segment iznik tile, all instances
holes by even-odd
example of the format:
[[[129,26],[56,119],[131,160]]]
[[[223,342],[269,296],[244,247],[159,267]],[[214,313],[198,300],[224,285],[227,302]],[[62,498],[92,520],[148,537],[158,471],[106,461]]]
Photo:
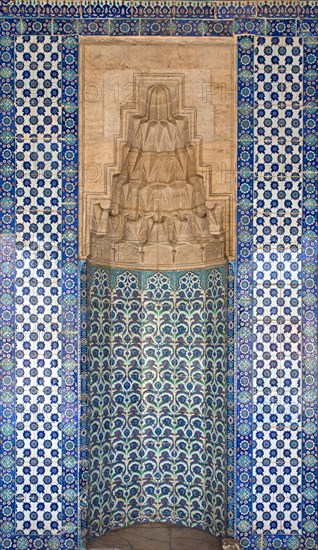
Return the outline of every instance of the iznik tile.
[[[254,378],[258,389],[254,403],[255,442],[254,467],[256,498],[253,507],[256,531],[260,533],[282,531],[287,534],[300,529],[301,492],[300,463],[301,450],[300,411],[298,405],[300,390],[300,320],[299,299],[284,287],[290,283],[293,272],[299,278],[301,263],[291,246],[301,243],[301,189],[299,179],[302,163],[300,143],[302,136],[301,88],[302,46],[298,38],[275,38],[257,38],[255,88],[257,100],[256,134],[258,138],[255,160],[255,190],[254,197],[255,219],[254,244],[257,248],[254,254],[254,279],[260,283],[253,288],[254,310],[257,317],[254,347],[256,353]],[[278,136],[276,143],[266,138]],[[262,326],[265,320],[269,325]]]
[[[0,82],[1,159],[0,275],[2,419],[0,456],[2,510],[0,544],[4,548],[77,548],[77,435],[73,420],[79,406],[74,388],[78,367],[75,351],[76,285],[76,181],[72,165],[70,171],[60,170],[67,158],[76,163],[77,104],[76,77],[77,41],[71,34],[156,34],[170,31],[170,18],[174,18],[174,32],[200,34],[212,28],[213,34],[222,34],[222,26],[208,23],[216,17],[228,20],[224,33],[233,28],[238,35],[239,137],[238,143],[239,177],[238,259],[236,275],[237,368],[236,441],[230,439],[232,415],[229,415],[228,444],[229,487],[233,482],[234,458],[237,469],[236,494],[228,491],[229,529],[238,534],[243,549],[316,549],[317,464],[315,407],[317,402],[316,370],[317,366],[317,237],[316,152],[317,6],[309,2],[243,4],[228,1],[214,6],[173,4],[132,6],[115,4],[59,2],[46,3],[3,0],[1,4],[1,65]],[[108,370],[98,372],[94,381],[105,388],[105,394],[93,404],[107,412],[105,422],[97,432],[92,464],[100,491],[104,491],[110,506],[123,502],[115,518],[107,511],[97,522],[96,532],[126,516],[133,522],[138,518],[141,501],[147,514],[202,521],[186,504],[192,499],[205,497],[194,482],[185,487],[174,475],[176,463],[185,468],[183,450],[178,451],[178,461],[165,454],[166,473],[161,485],[153,475],[136,473],[143,489],[133,494],[116,484],[110,494],[109,468],[98,474],[99,442],[108,433],[118,457],[122,455],[122,429],[136,434],[142,417],[135,414],[142,395],[136,391],[136,406],[123,415],[130,389],[140,385],[140,369],[134,368],[129,376],[123,366],[147,350],[145,369],[154,377],[154,357],[169,357],[171,333],[177,332],[175,323],[168,327],[162,352],[159,343],[155,350],[137,334],[130,350],[114,329],[112,340],[108,337],[111,320],[106,315],[94,327],[105,323],[105,331],[99,331],[100,349],[95,359],[101,362],[110,350],[110,342],[126,353],[115,365],[122,374],[117,378]],[[201,345],[198,338],[191,352],[185,334],[172,339],[179,347],[180,395],[172,407],[178,423],[178,438],[188,444],[184,429],[198,420],[197,409],[208,411],[207,422],[209,429],[219,417],[208,399],[191,402],[185,418],[190,378],[184,372],[190,360],[198,371],[193,377],[200,385]],[[86,495],[85,404],[86,395],[84,359],[82,363],[81,508],[81,527],[86,530]],[[145,456],[151,466],[158,455],[158,437],[140,444],[126,436],[124,452],[135,466],[135,455]],[[218,481],[206,482],[207,523],[214,527],[220,516],[215,488]],[[156,427],[169,441],[171,416],[160,401],[161,416]],[[106,393],[118,385],[115,413],[124,420],[111,426],[108,419],[111,404]],[[207,332],[209,366],[219,359],[218,336]],[[144,426],[152,426],[157,394],[150,386]],[[85,359],[85,306],[82,310],[82,355]],[[212,454],[209,433],[197,440],[200,454],[203,440]],[[206,380],[212,393],[217,373],[210,373]],[[61,207],[66,238],[60,241]],[[168,505],[177,490],[180,496],[178,506]],[[199,460],[195,479],[200,479],[203,462]],[[213,475],[213,463],[206,461],[205,470]],[[143,22],[126,22],[132,14]],[[63,506],[55,490],[63,490]],[[46,442],[40,457],[38,441]],[[251,417],[252,383],[254,395],[254,410]],[[61,429],[61,405],[63,398],[63,433]],[[65,73],[61,88],[61,62]],[[100,505],[94,495],[93,506]],[[154,18],[162,24],[153,26]],[[122,381],[127,387],[120,391]]]
[[[93,467],[90,480],[91,492],[89,507],[91,536],[100,535],[113,528],[126,525],[133,521],[167,521],[182,525],[206,528],[216,534],[222,532],[224,527],[224,463],[225,441],[224,422],[225,408],[225,327],[224,276],[218,268],[196,273],[145,273],[140,277],[138,272],[118,271],[112,284],[109,270],[90,266],[90,330],[92,346],[90,352],[91,407],[90,448]]]
[[[17,37],[16,44],[16,132],[22,139],[17,143],[16,160],[16,187],[17,207],[16,226],[18,247],[16,257],[16,335],[18,350],[16,361],[17,384],[16,453],[16,528],[25,535],[36,533],[40,535],[48,531],[53,535],[59,533],[61,528],[61,378],[61,305],[58,299],[61,286],[61,253],[59,245],[61,238],[61,213],[57,210],[61,203],[61,180],[58,174],[61,169],[61,143],[54,141],[45,142],[40,139],[46,133],[57,136],[61,134],[61,108],[58,101],[60,92],[58,86],[61,81],[61,66],[60,55],[62,44],[61,37]],[[37,141],[30,141],[31,134],[37,135]]]

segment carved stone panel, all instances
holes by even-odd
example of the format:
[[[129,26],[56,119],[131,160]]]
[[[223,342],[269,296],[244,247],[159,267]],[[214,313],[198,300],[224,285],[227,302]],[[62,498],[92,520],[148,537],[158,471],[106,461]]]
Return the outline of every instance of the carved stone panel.
[[[212,46],[214,42],[209,40],[204,51],[214,59],[208,70],[202,64],[202,47],[192,43],[190,50],[173,41],[169,45],[140,40],[137,44],[121,40],[112,41],[84,39],[82,45],[82,102],[81,241],[82,257],[89,257],[92,261],[109,265],[150,269],[178,269],[223,263],[227,255],[232,256],[231,244],[234,230],[233,212],[235,199],[234,142],[234,124],[233,41],[216,41],[217,54],[223,54],[223,72],[218,72],[218,87],[223,86],[224,109],[222,110],[221,95],[214,106],[207,91],[214,90],[211,79],[213,64],[217,65]],[[192,62],[202,69],[200,92],[192,80],[194,70],[187,66],[186,52],[192,55]],[[168,54],[174,56],[173,44],[180,48],[181,63],[177,63],[177,72],[169,72],[170,60]],[[223,181],[220,173],[225,165],[231,177],[229,182]],[[205,124],[198,109],[203,103],[207,112]],[[223,142],[224,155],[221,163],[216,150]],[[231,86],[226,87],[224,67],[228,69]],[[162,53],[159,64],[154,52]],[[118,71],[114,70],[114,59],[118,60]],[[223,133],[218,130],[223,121]],[[131,55],[134,50],[136,54],[135,60]],[[136,72],[143,67],[144,72]]]

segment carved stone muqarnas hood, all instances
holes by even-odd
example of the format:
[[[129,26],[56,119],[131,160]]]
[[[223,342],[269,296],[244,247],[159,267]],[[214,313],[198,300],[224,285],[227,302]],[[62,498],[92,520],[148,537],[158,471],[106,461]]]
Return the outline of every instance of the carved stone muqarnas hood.
[[[127,118],[124,136],[119,146],[117,169],[111,176],[111,199],[97,202],[92,206],[90,233],[90,259],[97,262],[120,267],[131,266],[150,269],[178,269],[211,265],[224,261],[224,247],[223,208],[221,204],[207,202],[204,177],[204,170],[198,168],[200,140],[191,140],[191,122],[187,114],[173,112],[170,87],[160,81],[146,88],[144,106],[137,110],[137,114],[130,114]]]

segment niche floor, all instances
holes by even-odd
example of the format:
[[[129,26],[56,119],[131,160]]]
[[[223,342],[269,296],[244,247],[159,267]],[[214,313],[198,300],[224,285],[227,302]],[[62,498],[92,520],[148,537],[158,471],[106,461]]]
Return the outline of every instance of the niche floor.
[[[219,540],[208,533],[200,530],[183,527],[178,527],[160,524],[143,524],[117,530],[98,539],[88,545],[88,550],[221,550],[221,544]]]

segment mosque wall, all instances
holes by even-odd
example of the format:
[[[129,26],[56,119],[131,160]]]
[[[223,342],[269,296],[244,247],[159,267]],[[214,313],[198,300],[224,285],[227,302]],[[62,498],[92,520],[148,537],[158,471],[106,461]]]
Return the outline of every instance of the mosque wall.
[[[141,35],[181,36],[184,43],[194,37],[201,43],[235,37],[237,61],[237,171],[236,254],[230,255],[228,280],[227,463],[226,534],[237,537],[244,549],[315,549],[317,545],[317,420],[314,412],[317,402],[317,179],[316,150],[317,7],[314,2],[262,3],[164,4],[135,5],[20,2],[2,2],[0,9],[0,88],[1,214],[0,218],[1,290],[1,396],[0,497],[1,507],[0,543],[3,548],[83,548],[87,527],[88,390],[87,379],[87,291],[86,262],[79,253],[78,174],[82,175],[78,153],[78,64],[79,40],[83,45],[94,36],[129,36],[128,41]],[[152,275],[147,279],[137,286],[143,293]],[[186,101],[186,107],[197,107],[196,102]],[[97,268],[107,277],[106,265]],[[114,278],[105,288],[118,284]],[[211,272],[219,273],[221,268],[211,267]],[[171,283],[174,294],[179,289]]]

